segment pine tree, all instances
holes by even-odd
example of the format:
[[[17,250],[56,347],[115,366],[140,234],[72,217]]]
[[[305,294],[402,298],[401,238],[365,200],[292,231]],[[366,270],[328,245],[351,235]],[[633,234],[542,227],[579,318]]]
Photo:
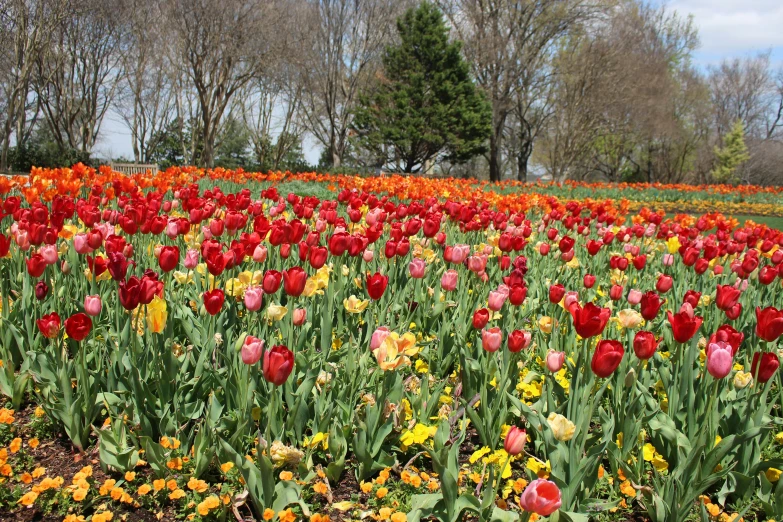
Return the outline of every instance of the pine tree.
[[[383,58],[384,71],[380,82],[373,91],[364,95],[354,121],[359,143],[379,160],[379,164],[391,164],[405,172],[419,172],[435,159],[443,159],[455,163],[462,163],[485,151],[485,143],[489,136],[491,125],[491,108],[485,97],[477,89],[469,73],[469,67],[461,55],[461,42],[449,42],[448,29],[439,10],[426,0],[416,8],[409,9],[397,22],[400,44],[386,48]]]
[[[744,141],[744,129],[741,121],[737,120],[728,134],[724,138],[723,148],[715,147],[716,165],[712,172],[713,180],[719,183],[738,183],[736,172],[740,165],[750,158],[747,147]]]

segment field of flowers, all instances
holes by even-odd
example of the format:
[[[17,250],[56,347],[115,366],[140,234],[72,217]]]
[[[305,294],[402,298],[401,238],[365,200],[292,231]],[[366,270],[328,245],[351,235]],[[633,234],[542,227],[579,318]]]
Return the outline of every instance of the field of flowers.
[[[780,191],[751,186],[735,192],[722,187],[487,184],[470,180],[271,173],[173,168],[161,173],[130,176],[77,165],[70,169],[34,170],[30,176],[0,179],[0,520],[107,521],[114,520],[421,521],[650,521],[655,522],[779,520],[783,515],[783,384],[779,355],[783,323],[783,232],[725,216],[722,211],[780,215]],[[711,212],[701,215],[680,213],[699,204]]]

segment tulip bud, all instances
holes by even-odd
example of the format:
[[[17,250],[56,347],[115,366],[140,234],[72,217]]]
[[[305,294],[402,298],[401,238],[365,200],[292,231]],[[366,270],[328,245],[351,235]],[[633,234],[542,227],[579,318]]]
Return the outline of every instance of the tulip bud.
[[[631,368],[626,375],[624,381],[624,386],[627,388],[631,388],[634,384],[636,380],[636,374],[635,369]]]
[[[526,431],[515,426],[512,426],[508,432],[504,441],[504,450],[510,455],[514,456],[523,452],[527,438]]]
[[[102,305],[101,297],[98,295],[86,295],[84,303],[84,309],[86,314],[94,317],[97,316],[101,313]]]
[[[303,308],[296,308],[293,313],[293,324],[296,326],[301,326],[305,323],[307,316],[307,310]]]
[[[547,368],[550,372],[555,373],[561,370],[564,364],[565,358],[565,352],[559,351],[550,350],[547,354],[546,359],[546,364]]]

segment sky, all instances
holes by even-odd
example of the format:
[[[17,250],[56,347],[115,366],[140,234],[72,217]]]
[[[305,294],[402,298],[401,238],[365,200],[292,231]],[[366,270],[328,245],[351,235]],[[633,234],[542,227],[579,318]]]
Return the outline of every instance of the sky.
[[[783,0],[650,0],[654,5],[665,5],[683,15],[692,15],[699,32],[701,44],[694,57],[697,65],[706,69],[709,65],[719,63],[722,59],[755,55],[759,52],[770,51],[773,63],[783,65]],[[110,113],[103,122],[100,141],[96,149],[97,155],[105,157],[132,157],[130,134],[117,116]],[[305,140],[305,156],[311,164],[317,163],[320,151],[311,140]]]

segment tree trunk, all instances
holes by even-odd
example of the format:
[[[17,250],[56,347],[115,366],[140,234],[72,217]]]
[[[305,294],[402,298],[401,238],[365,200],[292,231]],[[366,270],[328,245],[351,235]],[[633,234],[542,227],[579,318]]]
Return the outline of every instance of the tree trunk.
[[[528,166],[528,162],[533,150],[532,143],[529,139],[520,139],[519,150],[517,155],[518,181],[523,182],[527,182]]]
[[[489,165],[489,173],[490,181],[495,182],[500,181],[501,177],[500,158],[500,137],[494,133],[490,136]]]

